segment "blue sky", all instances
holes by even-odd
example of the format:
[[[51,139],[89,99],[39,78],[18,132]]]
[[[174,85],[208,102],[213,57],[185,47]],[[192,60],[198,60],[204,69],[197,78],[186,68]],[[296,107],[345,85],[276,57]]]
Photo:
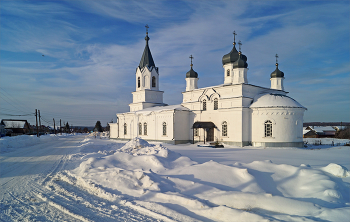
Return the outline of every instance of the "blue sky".
[[[248,80],[250,84],[270,87],[270,75],[275,69],[275,53],[279,54],[279,69],[285,73],[285,89],[289,95],[308,108],[303,121],[350,121],[350,59],[349,52],[350,10],[349,1],[159,1],[75,1],[2,1],[0,8],[1,12],[0,29],[0,118],[16,118],[27,119],[31,124],[35,124],[35,117],[31,116],[8,116],[34,113],[35,109],[39,109],[44,120],[43,124],[52,124],[53,118],[75,125],[94,125],[98,119],[103,125],[112,120],[116,121],[116,113],[129,111],[128,104],[132,102],[131,92],[135,90],[135,71],[141,58],[144,47],[145,25],[149,25],[150,48],[156,65],[160,72],[160,90],[164,90],[164,102],[170,105],[182,103],[182,93],[185,89],[185,75],[190,67],[190,54],[194,56],[194,69],[199,75],[199,87],[204,87],[222,84],[224,76],[221,60],[232,48],[234,29],[238,35],[235,39],[242,41],[242,51],[248,58]]]

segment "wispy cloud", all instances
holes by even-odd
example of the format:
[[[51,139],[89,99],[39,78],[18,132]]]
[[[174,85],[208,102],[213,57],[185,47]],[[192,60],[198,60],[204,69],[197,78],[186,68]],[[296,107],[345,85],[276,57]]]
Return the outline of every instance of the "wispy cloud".
[[[20,2],[2,2],[1,37],[1,58],[1,87],[15,91],[20,100],[29,100],[38,107],[43,100],[48,104],[47,109],[56,112],[58,107],[75,106],[69,109],[78,116],[82,111],[79,106],[84,107],[84,115],[101,113],[101,106],[108,113],[128,111],[128,105],[131,101],[131,93],[135,88],[135,70],[140,60],[145,43],[143,25],[149,24],[150,47],[156,64],[160,69],[160,88],[165,91],[165,103],[172,104],[182,102],[181,92],[185,87],[185,74],[189,69],[189,54],[194,56],[194,68],[199,74],[199,87],[221,84],[223,80],[222,56],[232,50],[233,30],[238,33],[237,39],[243,42],[242,51],[248,58],[249,69],[248,76],[250,83],[268,87],[270,83],[269,76],[274,69],[275,57],[276,52],[280,55],[280,68],[285,74],[286,90],[291,91],[292,96],[306,106],[308,101],[322,101],[322,96],[332,103],[325,92],[336,93],[327,89],[337,87],[337,82],[349,80],[349,11],[348,4],[344,2],[264,1],[99,1]],[[334,103],[339,104],[343,97],[333,98]],[[313,93],[307,93],[311,87]],[[5,57],[11,52],[11,57]],[[301,93],[295,93],[296,88]]]

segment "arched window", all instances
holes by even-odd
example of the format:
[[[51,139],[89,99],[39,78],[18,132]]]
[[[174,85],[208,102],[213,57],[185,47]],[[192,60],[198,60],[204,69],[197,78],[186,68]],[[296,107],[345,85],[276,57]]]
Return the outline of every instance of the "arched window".
[[[205,112],[206,108],[206,100],[203,100],[203,109]]]
[[[225,120],[222,124],[222,136],[227,136],[227,123]]]
[[[139,135],[142,135],[142,123],[139,123]]]
[[[272,137],[272,122],[269,120],[268,119],[265,123],[265,137]]]
[[[140,77],[138,77],[138,87],[139,89],[141,85],[140,81]]]
[[[156,77],[154,75],[152,78],[152,87],[156,87]]]
[[[227,76],[230,76],[230,71],[231,70],[227,69]]]
[[[166,136],[167,134],[167,125],[164,121],[163,123],[163,136]]]
[[[218,110],[218,100],[216,97],[214,100],[214,110]]]
[[[124,123],[124,135],[127,135],[127,125],[128,124]]]
[[[144,126],[144,135],[147,135],[147,123],[145,121]]]

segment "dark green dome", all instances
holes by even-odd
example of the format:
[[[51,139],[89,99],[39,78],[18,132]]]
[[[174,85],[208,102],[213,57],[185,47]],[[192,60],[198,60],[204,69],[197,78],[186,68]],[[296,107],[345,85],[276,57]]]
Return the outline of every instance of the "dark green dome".
[[[275,71],[271,73],[270,77],[273,78],[284,77],[284,73],[278,69],[278,63],[276,63],[276,70]]]
[[[230,53],[227,54],[223,56],[222,60],[222,64],[224,65],[228,63],[233,63],[237,61],[239,57],[239,53],[236,48],[235,45],[234,46]],[[247,57],[246,56],[242,54],[241,57],[243,58],[240,58],[246,62],[247,61]]]
[[[193,70],[191,65],[191,69],[186,73],[186,78],[198,78],[198,73]]]
[[[239,56],[237,60],[233,63],[233,68],[247,68],[248,66],[247,62],[245,62],[247,61],[243,59],[243,54],[242,56],[241,52],[239,52]]]

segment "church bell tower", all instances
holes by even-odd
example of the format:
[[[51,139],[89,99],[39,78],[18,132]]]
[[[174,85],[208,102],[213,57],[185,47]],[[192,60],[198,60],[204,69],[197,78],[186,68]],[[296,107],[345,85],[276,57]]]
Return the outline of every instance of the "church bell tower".
[[[233,48],[230,53],[227,54],[223,56],[222,60],[224,71],[224,84],[237,84],[248,83],[247,76],[248,66],[247,61],[247,57],[241,53],[241,43],[239,40],[239,53],[236,48],[235,36],[237,35],[235,31],[233,33],[234,37]]]
[[[156,67],[149,47],[149,43],[150,38],[148,36],[148,25],[146,25],[146,35],[145,39],[146,43],[144,51],[139,65],[136,69],[136,91],[132,92],[133,96],[133,103],[129,104],[130,111],[136,111],[151,107],[158,106],[163,106],[167,105],[163,103],[163,91],[159,91],[159,74],[158,67]]]

